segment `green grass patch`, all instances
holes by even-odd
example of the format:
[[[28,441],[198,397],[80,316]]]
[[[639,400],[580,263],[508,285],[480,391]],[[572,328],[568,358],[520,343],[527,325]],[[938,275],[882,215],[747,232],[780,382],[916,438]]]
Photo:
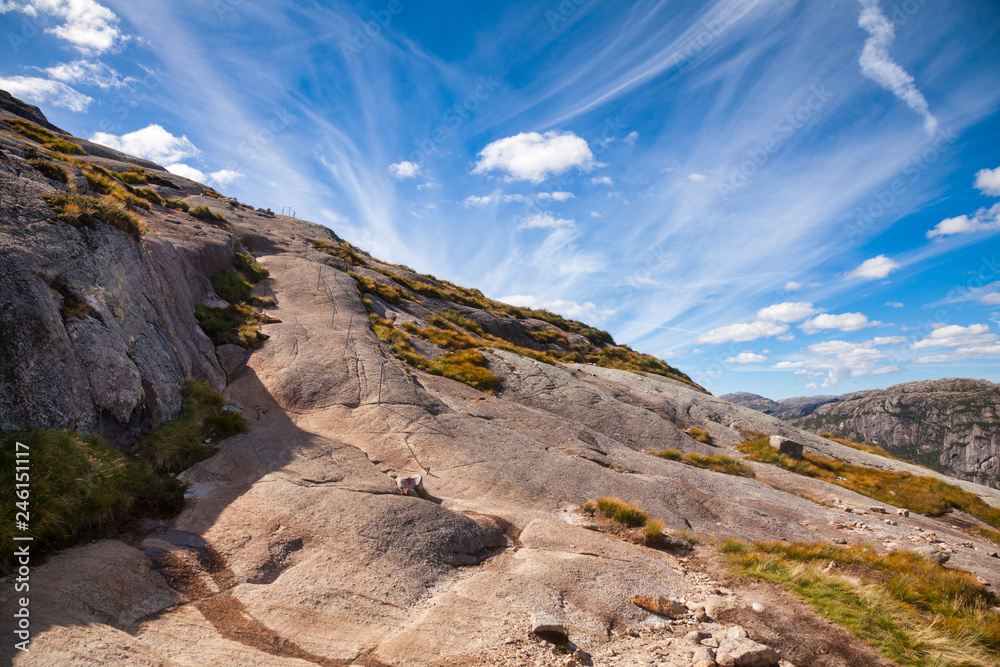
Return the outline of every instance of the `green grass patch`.
[[[568,349],[569,341],[565,334],[554,330],[543,330],[541,331],[526,331],[528,336],[537,343],[545,345],[558,345]]]
[[[43,196],[43,200],[56,211],[57,218],[76,227],[92,227],[98,222],[112,225],[125,232],[138,241],[143,233],[143,226],[135,216],[124,208],[122,204],[112,199],[99,198],[71,193],[57,193]]]
[[[945,568],[912,552],[895,552],[880,556],[868,545],[841,547],[819,544],[756,543],[750,544],[729,538],[720,547],[731,569],[738,574],[779,584],[812,606],[819,614],[843,626],[897,664],[918,667],[963,667],[996,665],[1000,659],[1000,617],[989,610],[998,603],[998,598],[966,573]]]
[[[189,215],[201,220],[210,222],[225,221],[225,217],[219,214],[214,213],[207,206],[196,206],[188,211]]]
[[[224,300],[230,303],[240,303],[248,300],[253,289],[253,284],[248,281],[240,271],[233,271],[219,272],[212,274],[211,281],[217,295]]]
[[[123,182],[131,185],[146,184],[148,181],[148,174],[144,169],[136,167],[137,168],[122,172],[111,172],[114,177]]]
[[[99,438],[70,431],[38,430],[0,434],[0,571],[10,566],[18,511],[28,511],[33,555],[67,547],[79,541],[106,536],[140,517],[176,511],[183,507],[184,485],[169,475],[208,457],[216,450],[204,444],[206,438],[213,443],[247,429],[243,416],[223,412],[225,401],[205,383],[191,380],[185,383],[183,410],[178,420],[162,425],[129,452],[124,453],[109,446]],[[25,461],[17,456],[19,451],[28,451],[27,481],[16,468]],[[27,494],[16,487],[16,483],[28,483]],[[16,502],[29,503],[18,508]]]
[[[438,317],[462,328],[481,337],[485,335],[484,329],[477,322],[465,317],[455,310],[448,310],[438,314]],[[440,326],[428,318],[427,322]]]
[[[667,460],[681,462],[698,468],[707,469],[726,474],[754,478],[755,474],[753,469],[738,459],[721,454],[703,455],[695,453],[684,455],[677,450],[664,450],[657,452],[653,452],[652,455]]]
[[[796,460],[782,454],[769,445],[769,436],[762,436],[745,441],[738,446],[739,450],[752,460],[773,464],[793,472],[826,481],[851,490],[884,503],[930,516],[939,516],[953,509],[963,510],[996,528],[1000,528],[1000,509],[989,506],[977,496],[945,482],[930,477],[906,473],[881,470],[834,460],[806,453],[803,460]]]
[[[256,283],[269,276],[267,269],[259,265],[250,255],[234,253],[235,270],[214,273],[211,278],[212,284],[218,296],[231,304],[224,308],[214,308],[199,304],[195,306],[195,314],[199,324],[215,345],[233,344],[250,349],[259,345],[268,337],[260,331],[261,325],[279,321],[260,312],[258,308],[273,307],[275,303],[272,297],[253,297],[251,293]]]
[[[136,446],[134,451],[138,458],[149,463],[157,473],[175,474],[212,455],[216,450],[213,444],[247,430],[247,422],[241,414],[222,411],[227,401],[206,383],[189,379],[184,386],[184,401],[181,418],[162,424]]]
[[[164,201],[164,206],[170,209],[179,210],[183,212],[187,212],[190,210],[190,206],[185,202],[181,200],[170,198],[165,198]]]
[[[502,379],[494,374],[488,369],[486,359],[482,352],[473,349],[469,349],[442,356],[432,362],[429,369],[431,373],[458,381],[484,392],[492,393],[501,386]]]
[[[402,326],[407,333],[418,336],[443,349],[454,351],[473,349],[484,345],[484,341],[473,337],[463,331],[459,331],[449,328],[440,328],[436,326],[420,328],[410,323],[406,323]]]
[[[976,526],[964,529],[966,533],[991,541],[1000,546],[1000,531],[980,526]]]
[[[395,328],[394,323],[390,320],[380,318],[373,313],[369,313],[370,326],[378,338],[389,346],[392,353],[398,358],[411,366],[425,370],[430,369],[430,362],[419,354],[412,346],[410,337],[405,333]]]

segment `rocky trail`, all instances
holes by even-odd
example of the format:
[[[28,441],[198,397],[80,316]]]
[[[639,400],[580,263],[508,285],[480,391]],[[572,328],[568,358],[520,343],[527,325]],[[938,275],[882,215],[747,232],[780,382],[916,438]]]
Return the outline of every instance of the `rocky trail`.
[[[88,230],[54,222],[38,195],[58,189],[24,162],[24,142],[0,134],[2,290],[6,302],[20,304],[3,315],[4,428],[41,427],[92,429],[125,441],[150,421],[177,416],[180,379],[193,376],[210,381],[249,420],[249,430],[220,443],[219,452],[179,475],[189,485],[184,510],[174,518],[55,554],[32,571],[32,641],[30,654],[0,646],[0,655],[18,665],[225,666],[408,665],[772,665],[890,665],[848,631],[827,621],[779,587],[730,575],[714,545],[722,539],[872,544],[882,551],[928,544],[952,557],[949,563],[1000,589],[996,544],[965,534],[954,521],[908,515],[835,485],[753,462],[756,478],[732,476],[648,455],[655,450],[737,456],[744,430],[794,437],[810,452],[879,468],[930,474],[924,469],[840,445],[753,410],[722,401],[679,379],[573,362],[552,364],[483,341],[484,364],[502,382],[492,394],[403,363],[370,327],[369,309],[402,327],[454,309],[500,339],[534,345],[521,329],[553,327],[416,294],[398,303],[360,292],[355,274],[395,287],[383,270],[429,286],[434,280],[367,258],[361,267],[320,249],[314,241],[348,249],[328,228],[252,209],[206,193],[204,187],[145,163],[144,169],[174,184],[155,189],[220,216],[211,223],[157,205],[141,216],[147,230],[140,245],[107,224]],[[253,294],[274,299],[260,347],[213,346],[192,315],[196,303],[219,305],[210,277],[229,268],[235,251],[249,254],[270,273]],[[653,549],[604,530],[579,509],[587,500],[619,496],[664,522],[668,533],[694,541],[687,548]],[[64,322],[52,290],[57,274],[86,296],[92,315]],[[569,635],[565,645],[547,641],[532,633],[532,617],[543,613],[557,620]],[[123,171],[134,159],[84,143],[88,160],[110,171]],[[631,601],[636,596],[680,602],[674,618],[653,613]],[[427,498],[400,493],[397,478],[420,473]],[[999,507],[1000,491],[954,482]],[[0,594],[0,616],[8,620],[15,601],[6,584]],[[413,347],[430,358],[444,352],[414,335]],[[684,432],[694,425],[710,433],[709,445]]]

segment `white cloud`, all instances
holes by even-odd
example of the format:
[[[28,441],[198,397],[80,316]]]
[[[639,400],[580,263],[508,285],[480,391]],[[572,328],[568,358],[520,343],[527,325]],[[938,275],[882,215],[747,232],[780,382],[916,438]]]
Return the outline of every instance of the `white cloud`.
[[[987,195],[1000,197],[1000,167],[993,169],[983,169],[976,173],[975,187],[983,193]]]
[[[901,302],[887,302],[886,301],[885,306],[893,308],[903,308],[904,304]]]
[[[78,83],[97,86],[104,89],[125,87],[126,82],[117,71],[100,61],[77,60],[69,63],[63,63],[44,69],[50,78],[69,84]]]
[[[556,218],[548,212],[535,214],[523,219],[518,228],[525,229],[550,228],[574,226],[574,221],[566,219]]]
[[[807,377],[825,377],[823,387],[835,386],[843,378],[878,375],[898,372],[903,369],[897,365],[883,365],[889,358],[889,354],[877,349],[878,346],[905,342],[905,337],[884,337],[859,342],[851,342],[839,340],[827,341],[810,345],[802,351],[811,357],[800,361],[786,361],[773,364],[772,368],[786,370],[795,369],[795,374]]]
[[[920,364],[950,362],[979,358],[992,357],[1000,357],[1000,342],[989,345],[966,347],[960,347],[945,353],[922,357],[915,358],[912,362]]]
[[[591,184],[596,185],[600,185],[613,186],[613,181],[610,177],[606,176],[602,176],[596,177],[590,179]]]
[[[821,314],[803,323],[800,328],[807,334],[811,334],[826,330],[836,329],[845,332],[851,332],[873,326],[879,326],[881,322],[869,320],[863,313],[828,314]]]
[[[768,360],[765,356],[751,352],[743,352],[735,356],[725,359],[725,363],[732,363],[741,364],[765,362]]]
[[[1000,203],[993,205],[990,209],[982,208],[971,218],[967,214],[943,220],[932,229],[928,231],[926,235],[929,239],[957,234],[975,233],[1000,229]]]
[[[800,290],[802,287],[801,283],[793,281],[788,281],[784,287],[785,291],[792,292]]]
[[[499,298],[498,301],[509,304],[514,306],[548,310],[569,318],[587,322],[596,322],[601,321],[613,315],[616,310],[600,308],[592,302],[579,303],[575,301],[558,299],[550,300],[543,300],[531,295],[510,295]]]
[[[165,166],[165,169],[169,172],[204,184],[208,179],[205,173],[195,168],[183,163],[176,163]]]
[[[907,342],[908,338],[904,336],[892,336],[890,337],[875,337],[872,339],[872,343],[877,346],[901,344]]]
[[[815,382],[810,382],[805,385],[805,388],[810,390],[814,390],[818,387],[817,386]]]
[[[229,185],[237,179],[245,176],[244,174],[231,170],[223,169],[209,174],[209,180],[214,183],[222,186]]]
[[[421,174],[423,167],[419,164],[407,161],[401,161],[401,162],[390,164],[388,169],[393,178],[400,179],[410,179],[415,178]]]
[[[557,191],[553,192],[540,192],[535,196],[540,200],[552,200],[560,202],[568,201],[576,196],[572,193],[563,191]]]
[[[38,104],[48,103],[54,106],[68,109],[75,112],[84,112],[94,99],[77,91],[64,83],[36,77],[15,76],[0,79],[0,89],[6,90],[15,97]]]
[[[846,275],[845,279],[859,278],[866,280],[873,280],[882,279],[888,276],[890,272],[901,268],[899,264],[883,254],[867,260],[855,269]]]
[[[466,207],[478,207],[483,208],[491,205],[497,202],[497,195],[475,196],[474,195],[466,198],[462,204]]]
[[[594,157],[586,141],[571,132],[548,131],[544,135],[534,132],[522,133],[492,142],[481,151],[472,173],[485,174],[497,169],[507,173],[507,180],[524,180],[538,184],[551,175],[557,175],[573,168],[589,171],[595,166]]]
[[[744,342],[764,337],[785,334],[788,330],[788,326],[783,324],[757,321],[748,323],[740,323],[717,328],[709,331],[699,336],[696,342],[705,343]]]
[[[812,303],[806,302],[785,302],[766,307],[758,311],[756,318],[760,321],[772,321],[786,323],[792,323],[801,321],[822,311],[814,307]]]
[[[687,179],[696,182],[701,182],[705,181],[707,177],[703,174],[699,173],[693,173],[688,175]]]
[[[626,145],[630,146],[634,145],[640,134],[636,131],[632,131],[622,140]]]
[[[120,31],[118,17],[109,9],[92,0],[12,0],[0,5],[1,13],[15,9],[34,17],[44,13],[49,17],[63,20],[62,24],[46,29],[45,32],[67,41],[83,53],[97,55],[124,44],[131,38]]]
[[[200,152],[186,136],[176,137],[157,124],[151,124],[145,128],[119,136],[101,132],[95,133],[90,140],[126,153],[151,160],[160,164],[175,164],[187,157],[195,156]]]
[[[860,0],[861,10],[858,25],[869,34],[859,60],[862,74],[890,91],[924,119],[924,127],[928,135],[933,135],[937,128],[937,121],[930,112],[925,98],[914,84],[914,78],[899,65],[891,59],[888,51],[895,37],[893,25],[880,9],[878,0]]]
[[[590,213],[590,217],[593,218],[602,218],[603,216],[602,214],[596,211],[591,211]]]
[[[968,348],[996,344],[1000,336],[990,333],[989,326],[985,324],[974,324],[967,326],[937,324],[932,332],[922,340],[916,342],[911,346],[915,349],[920,349],[940,347],[963,347]]]
[[[993,293],[985,294],[977,300],[978,303],[984,305],[1000,305],[1000,292],[995,292]]]

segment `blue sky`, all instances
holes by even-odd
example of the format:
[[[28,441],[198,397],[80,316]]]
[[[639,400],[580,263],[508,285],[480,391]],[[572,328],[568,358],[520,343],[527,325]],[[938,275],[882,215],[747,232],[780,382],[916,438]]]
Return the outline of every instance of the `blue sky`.
[[[850,391],[939,377],[1000,378],[1000,7],[990,0],[847,0],[819,3],[789,0],[611,3],[592,0],[474,3],[373,0],[366,3],[243,1],[6,0],[0,3],[3,50],[0,87],[41,106],[53,122],[71,132],[153,159],[244,201],[322,223],[368,251],[519,305],[541,306],[607,328],[619,341],[668,360],[717,394],[741,390],[777,397]]]

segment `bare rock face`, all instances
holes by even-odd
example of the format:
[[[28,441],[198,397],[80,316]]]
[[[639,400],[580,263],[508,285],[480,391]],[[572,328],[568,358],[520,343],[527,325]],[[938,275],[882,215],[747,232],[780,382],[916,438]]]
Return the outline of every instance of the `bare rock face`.
[[[954,477],[1000,488],[1000,385],[983,380],[945,379],[901,384],[885,389],[845,395],[838,400],[821,406],[813,413],[795,421],[798,426],[817,432],[827,432],[852,440],[880,446],[901,457],[921,463]]]

